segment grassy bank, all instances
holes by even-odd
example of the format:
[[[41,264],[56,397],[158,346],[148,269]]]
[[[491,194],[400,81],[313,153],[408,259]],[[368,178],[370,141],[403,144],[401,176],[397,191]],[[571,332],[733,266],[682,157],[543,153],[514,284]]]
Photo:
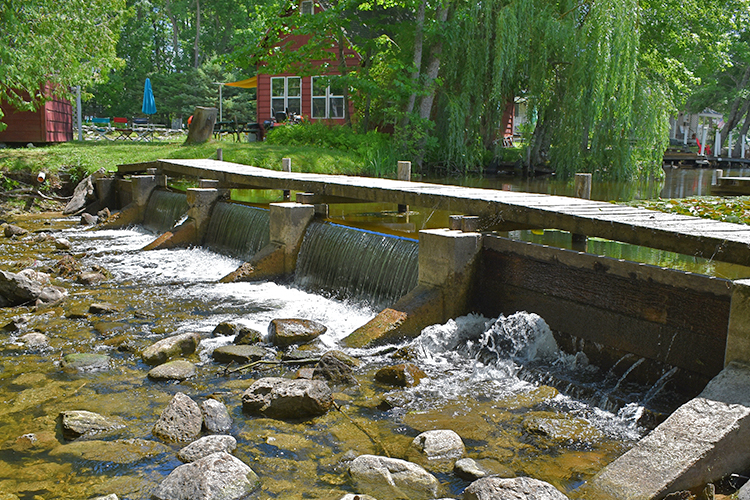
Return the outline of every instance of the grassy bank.
[[[0,169],[7,172],[28,171],[34,173],[42,170],[50,173],[69,172],[77,179],[102,167],[111,172],[120,164],[145,162],[160,159],[188,159],[193,158],[216,159],[216,148],[222,148],[224,161],[281,170],[281,157],[291,157],[294,171],[355,175],[371,175],[371,170],[366,160],[357,153],[316,146],[282,145],[273,145],[265,143],[239,143],[228,140],[210,142],[199,146],[182,146],[182,142],[155,141],[150,143],[118,142],[72,142],[36,148],[10,148],[0,149]]]

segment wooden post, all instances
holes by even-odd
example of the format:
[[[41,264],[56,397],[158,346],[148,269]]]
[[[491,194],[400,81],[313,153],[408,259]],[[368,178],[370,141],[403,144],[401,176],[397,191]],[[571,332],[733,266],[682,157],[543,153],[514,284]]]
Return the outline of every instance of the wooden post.
[[[592,174],[588,173],[576,173],[575,177],[574,196],[580,198],[587,199],[591,199]],[[587,236],[582,234],[578,234],[572,233],[572,245],[573,249],[581,251],[586,251],[587,245]]]
[[[282,171],[291,173],[291,158],[282,158]],[[284,201],[291,201],[291,194],[290,190],[283,190],[283,197]]]
[[[223,161],[223,149],[221,148],[217,148],[217,154],[216,152],[217,160],[219,161]]]
[[[196,107],[194,112],[192,121],[188,129],[188,135],[184,145],[202,144],[211,138],[216,120],[218,111],[215,107]]]
[[[397,166],[397,176],[398,180],[407,181],[411,181],[411,161],[398,161]],[[407,213],[409,210],[409,206],[400,204],[398,206],[398,213]]]

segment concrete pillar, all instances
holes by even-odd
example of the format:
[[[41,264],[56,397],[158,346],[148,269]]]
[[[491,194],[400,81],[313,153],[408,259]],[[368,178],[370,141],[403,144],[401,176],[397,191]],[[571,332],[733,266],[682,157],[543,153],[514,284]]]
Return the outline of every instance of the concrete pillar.
[[[156,175],[140,175],[131,177],[131,187],[132,201],[137,207],[145,209],[149,198],[154,189],[158,187],[159,185]]]
[[[730,310],[725,356],[725,366],[732,362],[737,362],[750,365],[750,279],[737,280],[733,282],[732,296]]]
[[[113,204],[116,196],[115,187],[117,183],[116,179],[112,177],[100,177],[96,179],[96,190],[98,201],[105,205]],[[110,209],[120,208],[113,205]]]
[[[283,246],[285,257],[284,272],[291,273],[295,270],[297,256],[307,227],[314,217],[315,209],[313,205],[288,202],[270,204],[270,239],[271,243]]]
[[[194,224],[195,230],[195,244],[200,244],[207,230],[210,219],[211,213],[216,202],[227,194],[224,190],[208,188],[187,188],[186,195],[188,207],[188,219]]]

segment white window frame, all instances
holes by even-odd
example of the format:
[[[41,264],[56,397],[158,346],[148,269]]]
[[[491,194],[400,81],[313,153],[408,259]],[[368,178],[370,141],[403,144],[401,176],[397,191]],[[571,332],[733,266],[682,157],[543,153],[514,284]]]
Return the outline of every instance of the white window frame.
[[[344,97],[343,95],[332,94],[330,85],[326,87],[324,93],[319,94],[315,94],[315,78],[328,78],[321,76],[316,77],[311,77],[311,103],[310,116],[314,119],[344,119],[346,111]],[[316,102],[325,101],[325,112],[323,116],[316,114],[315,106]],[[336,108],[334,103],[340,103],[341,112],[340,116],[332,116]]]
[[[314,1],[312,0],[302,0],[300,4],[300,13],[303,15],[313,15],[314,13]]]
[[[285,77],[271,77],[271,95],[270,106],[271,116],[275,118],[275,113],[281,111],[285,112],[291,107],[293,108],[291,112],[295,114],[294,106],[290,106],[290,101],[298,101],[298,105],[296,108],[296,113],[301,114],[302,110],[302,78],[297,76],[289,76]],[[295,79],[298,83],[299,92],[298,95],[290,95],[289,91],[290,87],[289,83]],[[274,83],[279,81],[283,81],[283,95],[274,95]],[[283,100],[283,109],[277,110],[273,103]]]

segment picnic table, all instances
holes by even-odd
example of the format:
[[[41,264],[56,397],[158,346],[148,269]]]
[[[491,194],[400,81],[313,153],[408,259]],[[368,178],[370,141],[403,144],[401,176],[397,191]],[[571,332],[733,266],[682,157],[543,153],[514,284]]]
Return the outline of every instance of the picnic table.
[[[264,131],[262,125],[254,122],[244,122],[232,120],[230,121],[218,121],[215,123],[213,133],[215,138],[217,138],[223,134],[231,134],[236,142],[241,142],[242,133],[255,134],[256,141],[263,141]]]

